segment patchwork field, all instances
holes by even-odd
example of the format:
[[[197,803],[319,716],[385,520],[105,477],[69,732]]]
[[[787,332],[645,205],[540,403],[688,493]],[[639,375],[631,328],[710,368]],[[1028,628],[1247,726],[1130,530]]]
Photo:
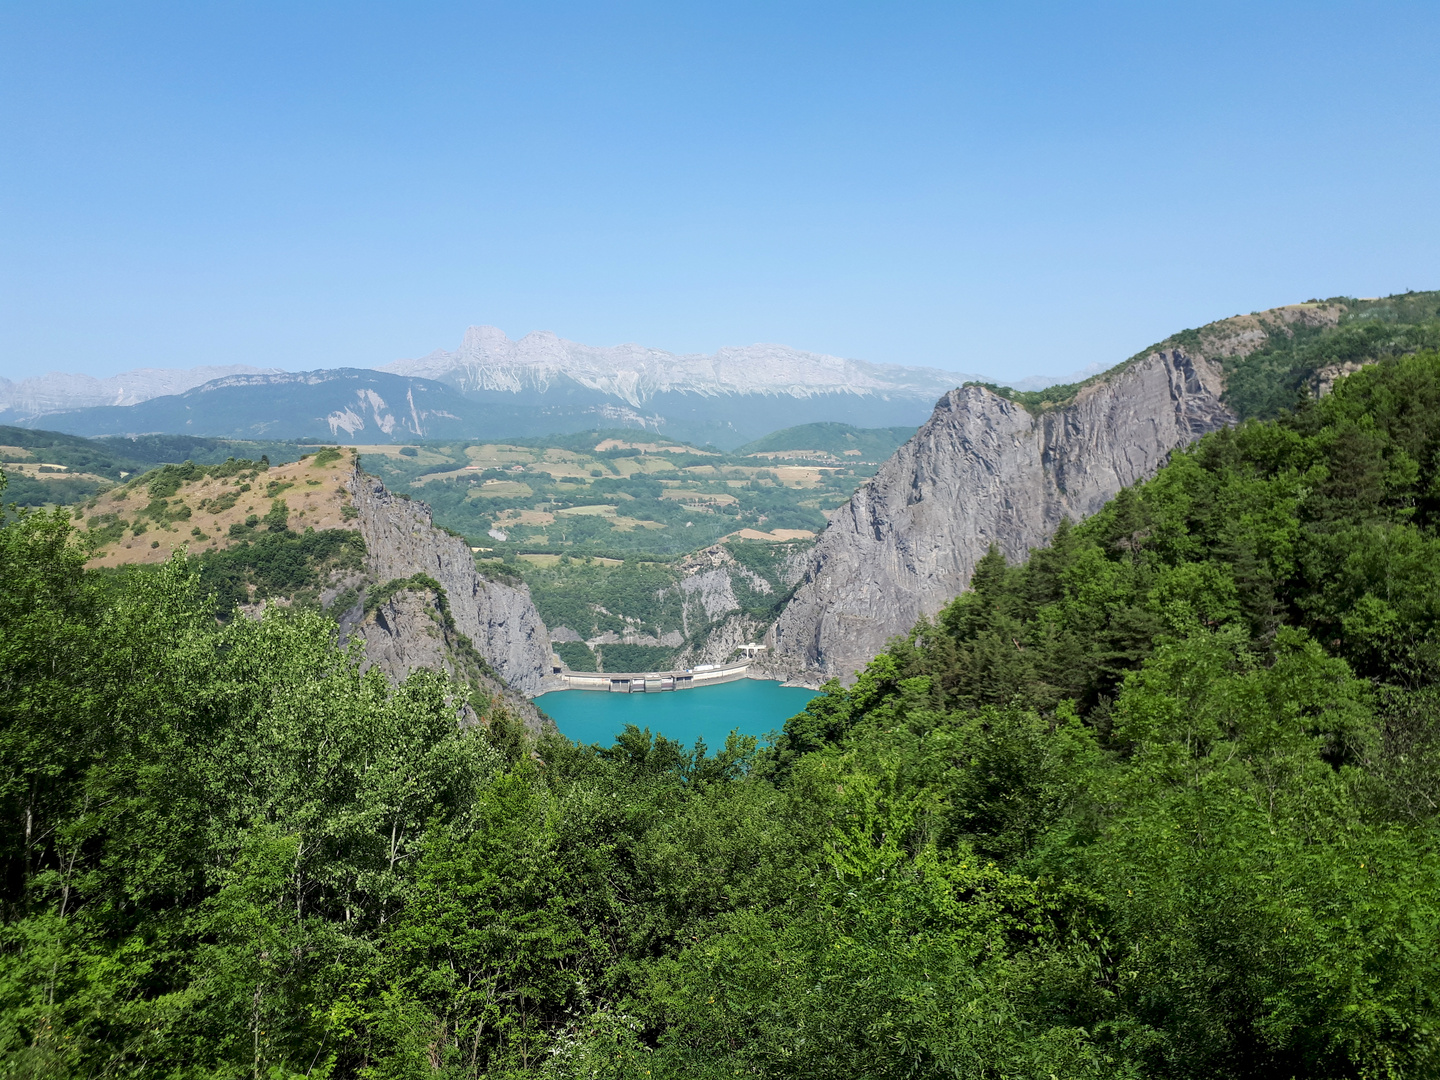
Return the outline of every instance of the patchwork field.
[[[907,431],[851,429],[845,425],[812,425],[770,435],[760,448],[727,454],[709,448],[603,432],[530,441],[358,447],[363,467],[380,475],[393,490],[410,492],[432,505],[437,522],[493,549],[497,558],[549,554],[673,557],[734,536],[773,542],[811,538],[826,526],[827,517],[867,478]]]

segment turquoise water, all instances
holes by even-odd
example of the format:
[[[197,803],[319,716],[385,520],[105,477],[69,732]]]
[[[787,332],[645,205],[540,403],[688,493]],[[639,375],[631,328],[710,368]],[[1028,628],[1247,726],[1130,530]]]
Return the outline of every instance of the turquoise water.
[[[577,690],[550,692],[536,699],[536,704],[555,720],[560,732],[576,742],[609,745],[628,723],[692,747],[697,738],[703,738],[712,753],[723,747],[731,730],[763,738],[772,731],[779,731],[789,717],[799,713],[816,692],[807,689],[783,686],[780,682],[745,679],[710,687],[662,693],[627,694]]]

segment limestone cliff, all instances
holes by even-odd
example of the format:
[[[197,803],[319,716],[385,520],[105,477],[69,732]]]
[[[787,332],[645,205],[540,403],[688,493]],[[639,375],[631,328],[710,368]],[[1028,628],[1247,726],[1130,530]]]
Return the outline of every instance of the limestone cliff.
[[[496,706],[504,706],[537,734],[545,725],[546,719],[533,703],[494,677],[494,671],[468,640],[457,634],[448,604],[427,587],[419,586],[399,590],[375,605],[352,628],[349,635],[363,642],[366,666],[374,665],[397,683],[419,668],[439,671],[466,683],[479,694],[475,702],[488,717]],[[461,715],[472,723],[479,719],[467,703]]]
[[[482,658],[516,691],[529,696],[537,692],[550,664],[549,636],[526,586],[513,586],[487,580],[477,573],[473,555],[465,541],[434,526],[427,505],[392,494],[375,478],[355,470],[347,482],[358,514],[356,521],[367,548],[366,575],[376,586],[422,573],[436,580],[445,591],[456,631],[469,640]]]
[[[774,618],[764,613],[779,606],[804,574],[810,545],[794,542],[770,547],[774,557],[759,565],[765,572],[739,562],[728,546],[721,544],[697,551],[677,565],[682,575],[676,585],[658,594],[662,603],[670,592],[680,597],[681,633],[684,645],[673,662],[677,667],[724,662],[735,656],[741,645],[762,639]]]
[[[808,681],[854,674],[894,635],[906,633],[921,616],[931,616],[966,586],[974,566],[992,543],[1012,562],[1047,540],[1064,517],[1078,520],[1096,511],[1121,488],[1153,473],[1173,451],[1234,419],[1221,402],[1222,377],[1219,365],[1177,347],[1155,351],[1084,387],[1069,406],[1037,415],[979,385],[953,390],[940,399],[931,418],[834,517],[813,550],[802,581],[774,627],[772,663],[777,673]]]

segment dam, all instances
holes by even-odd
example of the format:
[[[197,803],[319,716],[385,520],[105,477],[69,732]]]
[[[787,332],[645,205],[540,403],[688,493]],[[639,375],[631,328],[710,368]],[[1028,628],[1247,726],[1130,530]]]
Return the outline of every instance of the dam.
[[[546,680],[546,690],[584,690],[614,693],[657,693],[711,686],[747,678],[751,664],[749,659],[728,664],[698,665],[694,668],[657,672],[578,672],[563,668],[556,671]]]

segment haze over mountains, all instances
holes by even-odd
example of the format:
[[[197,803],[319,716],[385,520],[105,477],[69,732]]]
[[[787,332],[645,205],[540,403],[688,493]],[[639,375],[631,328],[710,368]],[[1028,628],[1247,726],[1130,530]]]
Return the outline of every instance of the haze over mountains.
[[[93,436],[164,432],[236,438],[316,438],[368,443],[459,437],[515,437],[567,433],[601,427],[634,427],[729,448],[783,427],[824,420],[865,426],[920,425],[929,415],[936,399],[960,384],[983,376],[932,368],[875,364],[767,344],[683,356],[634,344],[596,348],[540,331],[513,341],[495,326],[469,328],[459,348],[373,368],[344,368],[295,373],[256,368],[144,369],[107,379],[52,374],[19,382],[0,381],[0,422]],[[1035,376],[1010,385],[1034,390],[1061,380]]]
[[[87,375],[52,372],[18,381],[0,378],[0,420],[27,419],[53,412],[103,406],[128,406],[161,396],[178,394],[216,379],[237,374],[277,374],[279,369],[237,365],[202,366],[186,369],[140,368],[102,379]]]

